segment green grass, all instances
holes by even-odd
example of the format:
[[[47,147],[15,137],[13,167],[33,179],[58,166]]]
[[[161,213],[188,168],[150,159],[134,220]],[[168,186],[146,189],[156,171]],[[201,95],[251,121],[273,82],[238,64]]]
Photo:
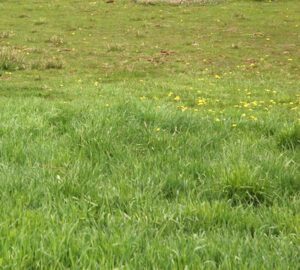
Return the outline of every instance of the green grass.
[[[0,269],[298,269],[300,264],[300,182],[299,178],[300,144],[299,110],[300,96],[300,56],[299,52],[300,8],[298,1],[228,1],[215,5],[198,5],[136,4],[132,1],[118,1],[114,3],[77,1],[0,1],[0,222]]]

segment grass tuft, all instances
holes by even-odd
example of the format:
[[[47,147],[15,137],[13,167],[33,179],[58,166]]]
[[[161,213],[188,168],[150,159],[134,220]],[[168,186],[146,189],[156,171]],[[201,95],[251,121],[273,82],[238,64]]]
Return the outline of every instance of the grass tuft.
[[[12,31],[2,31],[4,32],[0,32],[0,40],[3,39],[7,39],[13,36],[14,35]]]
[[[278,144],[281,148],[285,149],[294,150],[300,146],[300,126],[298,125],[296,125],[291,128],[288,128],[281,132],[278,136]]]
[[[240,205],[238,204],[247,205],[259,206],[266,203],[271,203],[272,199],[269,194],[272,194],[272,190],[269,184],[265,179],[261,179],[254,174],[248,166],[234,168],[234,169],[228,173],[223,184],[223,192],[226,196],[229,201],[234,205]]]
[[[61,37],[57,35],[54,35],[50,37],[47,41],[49,43],[53,44],[55,46],[60,46],[64,44],[64,39]]]
[[[0,47],[0,70],[11,71],[21,70],[26,68],[25,62],[24,59],[24,54],[18,49],[11,47],[6,47]]]
[[[62,69],[64,66],[64,64],[61,58],[55,57],[51,57],[53,58],[49,58],[37,60],[32,62],[31,65],[31,69],[41,70],[56,69]]]

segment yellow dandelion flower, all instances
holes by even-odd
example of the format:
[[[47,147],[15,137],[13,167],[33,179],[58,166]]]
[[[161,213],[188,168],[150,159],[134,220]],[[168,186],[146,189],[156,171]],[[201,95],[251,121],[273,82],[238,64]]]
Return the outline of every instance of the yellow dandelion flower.
[[[180,101],[181,100],[180,96],[177,95],[174,99],[176,101]]]
[[[177,106],[177,109],[181,110],[183,112],[187,110],[189,108],[185,106]]]
[[[197,103],[199,106],[204,105],[208,104],[207,103],[207,100],[203,98],[199,98],[197,101]]]

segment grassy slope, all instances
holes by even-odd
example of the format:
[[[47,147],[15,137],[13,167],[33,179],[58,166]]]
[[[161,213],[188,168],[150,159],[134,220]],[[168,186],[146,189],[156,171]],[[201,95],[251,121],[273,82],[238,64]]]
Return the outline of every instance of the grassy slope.
[[[71,269],[122,268],[198,268],[296,269],[299,265],[300,190],[299,173],[299,78],[299,35],[300,25],[298,0],[267,3],[237,1],[215,6],[200,6],[134,5],[128,2],[113,4],[79,1],[29,1],[0,1],[0,47],[10,48],[15,56],[7,71],[0,58],[0,193],[0,267],[7,269]],[[15,71],[17,59],[24,70]],[[61,61],[64,69],[56,69]]]

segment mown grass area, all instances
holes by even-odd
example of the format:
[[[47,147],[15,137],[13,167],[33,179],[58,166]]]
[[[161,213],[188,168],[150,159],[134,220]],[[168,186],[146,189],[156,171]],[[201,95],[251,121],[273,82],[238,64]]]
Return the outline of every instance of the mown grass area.
[[[298,1],[224,1],[217,5],[147,5],[126,1],[107,3],[99,1],[0,1],[0,201],[0,269],[298,269],[300,264],[300,212],[299,148],[300,58],[299,44],[300,8]]]

